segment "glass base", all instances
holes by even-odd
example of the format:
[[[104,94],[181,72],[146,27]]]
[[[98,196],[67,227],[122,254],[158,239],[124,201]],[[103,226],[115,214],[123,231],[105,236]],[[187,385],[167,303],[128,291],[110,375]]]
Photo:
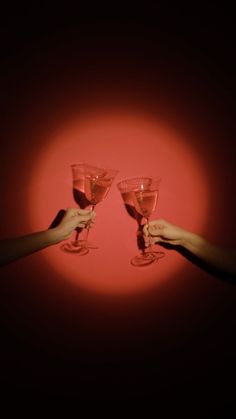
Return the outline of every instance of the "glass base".
[[[87,242],[86,247],[89,249],[98,249],[99,247],[95,244],[92,242]]]
[[[165,256],[165,254],[164,252],[160,252],[156,251],[158,252],[146,252],[142,254],[136,256],[132,258],[130,262],[131,262],[132,265],[138,267],[142,267],[147,266],[153,263],[158,261],[161,258]]]
[[[62,251],[69,253],[81,255],[81,256],[84,255],[88,254],[89,250],[89,249],[87,246],[85,241],[83,240],[78,240],[76,241],[68,242],[61,245],[60,247]]]

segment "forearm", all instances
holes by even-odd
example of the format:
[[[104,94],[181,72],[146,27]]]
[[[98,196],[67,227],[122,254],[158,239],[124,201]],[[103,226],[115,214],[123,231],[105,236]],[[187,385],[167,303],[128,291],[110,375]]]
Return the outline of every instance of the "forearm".
[[[187,232],[184,231],[183,236],[181,239],[181,246],[183,247],[193,254],[216,268],[234,275],[236,272],[236,253],[235,249],[229,249],[217,246],[209,242],[202,237],[193,233]]]
[[[49,246],[57,243],[60,241],[60,237],[57,228],[48,230],[27,235],[22,237],[10,239],[2,240],[0,242],[0,266],[5,265],[19,258],[26,256],[42,249]]]

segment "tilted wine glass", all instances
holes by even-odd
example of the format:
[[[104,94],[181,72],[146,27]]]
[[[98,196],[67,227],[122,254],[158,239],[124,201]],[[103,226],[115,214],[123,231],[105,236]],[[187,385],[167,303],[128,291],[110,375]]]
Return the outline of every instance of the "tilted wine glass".
[[[93,166],[85,163],[79,163],[77,164],[72,164],[71,167],[73,187],[73,196],[75,201],[79,207],[79,208],[84,209],[90,206],[90,203],[86,197],[85,192],[85,178],[89,171],[93,172],[95,169]],[[62,250],[70,253],[75,253],[81,255],[81,256],[87,254],[89,251],[88,246],[85,247],[85,240],[79,240],[79,234],[83,229],[79,227],[75,229],[75,239],[71,241],[62,244],[61,247]]]
[[[137,221],[138,225],[137,236],[137,242],[140,253],[131,259],[131,264],[139,267],[149,265],[165,255],[163,252],[157,252],[146,248],[143,237],[143,228],[148,222],[150,216],[156,207],[158,196],[160,181],[150,177],[136,177],[138,178],[126,179],[118,183],[117,186],[120,192],[128,214]]]
[[[99,203],[104,200],[108,193],[115,177],[119,171],[113,169],[103,168],[93,166],[91,171],[91,167],[86,169],[85,182],[85,196],[90,205],[92,210],[94,210],[95,206]],[[89,246],[88,245],[89,225],[87,231],[87,235],[85,239],[85,247]]]

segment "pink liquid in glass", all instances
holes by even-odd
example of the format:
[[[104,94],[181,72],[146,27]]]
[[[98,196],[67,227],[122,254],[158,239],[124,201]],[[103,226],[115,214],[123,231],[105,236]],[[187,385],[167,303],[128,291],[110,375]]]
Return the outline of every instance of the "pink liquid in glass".
[[[83,209],[90,205],[90,203],[86,197],[85,192],[85,184],[84,179],[78,179],[73,182],[73,196],[75,201],[81,209]]]
[[[138,212],[138,213],[142,214],[143,217],[148,218],[149,218],[153,211],[155,210],[157,202],[158,194],[158,190],[151,191],[147,190],[142,190],[144,191],[136,191],[134,192],[135,196],[135,207]]]
[[[111,179],[101,179],[86,177],[85,182],[85,187],[86,197],[90,203],[91,205],[95,205],[103,200],[106,196],[110,188],[112,181]]]
[[[121,193],[121,195],[125,205],[125,207],[129,215],[133,218],[139,223],[141,223],[142,218],[143,218],[141,214],[136,210],[134,202],[134,192],[132,191],[130,192],[125,192]]]

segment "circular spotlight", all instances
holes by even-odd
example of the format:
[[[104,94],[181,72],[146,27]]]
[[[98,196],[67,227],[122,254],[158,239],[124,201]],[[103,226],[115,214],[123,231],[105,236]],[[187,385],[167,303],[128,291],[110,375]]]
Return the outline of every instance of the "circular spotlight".
[[[69,123],[47,140],[47,144],[38,157],[30,180],[28,208],[33,231],[45,228],[55,216],[59,209],[77,205],[73,200],[71,170],[69,165],[79,162],[86,162],[100,166],[108,166],[118,169],[119,173],[106,199],[96,207],[96,223],[90,234],[91,240],[98,244],[99,249],[93,249],[85,256],[62,253],[59,245],[43,250],[42,255],[46,262],[63,277],[82,288],[103,294],[129,294],[141,292],[167,280],[183,267],[187,263],[183,257],[176,252],[166,252],[166,256],[153,265],[143,268],[134,268],[129,261],[138,251],[136,241],[136,222],[128,216],[115,183],[125,178],[139,176],[154,176],[162,178],[157,208],[151,219],[163,218],[193,231],[202,233],[207,216],[208,200],[206,173],[189,139],[182,138],[173,130],[147,114],[98,111],[79,115],[76,119]]]

